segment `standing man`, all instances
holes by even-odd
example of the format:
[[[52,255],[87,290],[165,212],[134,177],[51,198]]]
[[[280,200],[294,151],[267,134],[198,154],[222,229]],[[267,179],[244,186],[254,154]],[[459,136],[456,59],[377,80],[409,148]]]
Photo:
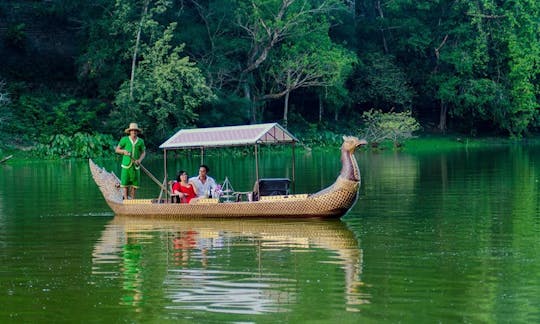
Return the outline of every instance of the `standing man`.
[[[209,170],[208,166],[204,165],[200,165],[199,171],[199,175],[195,177],[190,178],[189,181],[193,183],[196,187],[197,197],[211,197],[212,191],[216,188],[216,184],[215,180],[211,177],[207,175],[210,170]]]
[[[139,188],[140,176],[140,165],[146,154],[144,141],[137,135],[142,134],[142,130],[138,127],[137,123],[130,123],[129,127],[124,132],[130,136],[125,136],[121,138],[115,150],[117,154],[123,155],[121,167],[122,167],[121,174],[121,188],[123,188],[123,199],[128,199],[128,188],[131,188],[130,194],[129,198],[134,199],[136,190]]]

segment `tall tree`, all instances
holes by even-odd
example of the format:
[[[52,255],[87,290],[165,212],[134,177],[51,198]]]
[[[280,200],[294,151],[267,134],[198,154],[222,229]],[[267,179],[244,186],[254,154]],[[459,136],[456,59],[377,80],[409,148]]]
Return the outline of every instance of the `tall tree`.
[[[142,6],[142,12],[140,22],[137,30],[135,44],[133,50],[131,69],[130,80],[130,90],[129,94],[130,100],[133,100],[133,91],[136,68],[138,56],[140,40],[145,21],[148,19],[148,8],[151,0],[145,0]]]
[[[352,71],[352,65],[356,60],[356,56],[346,49],[333,43],[327,33],[329,25],[322,22],[319,25],[323,31],[319,33],[314,32],[288,42],[282,45],[274,54],[269,62],[268,75],[272,77],[270,84],[270,88],[265,94],[261,95],[260,100],[274,100],[284,97],[283,116],[284,126],[288,124],[289,102],[289,97],[292,91],[302,88],[333,87],[344,87],[343,79]]]
[[[320,86],[324,72],[319,68],[317,73],[316,62],[308,62],[309,56],[315,54],[309,52],[305,46],[295,45],[295,41],[301,40],[311,33],[318,34],[328,34],[327,18],[333,11],[344,8],[340,1],[330,0],[313,1],[305,0],[252,0],[239,3],[237,13],[238,17],[237,24],[243,30],[249,41],[250,45],[246,52],[240,77],[240,81],[243,86],[245,96],[252,102],[251,113],[252,122],[257,119],[256,110],[258,104],[263,100],[289,95],[292,90],[301,87]],[[261,70],[265,64],[271,64],[280,61],[281,55],[284,61],[280,73],[273,69],[273,80],[259,79],[265,77],[265,73],[254,74],[257,70]],[[281,85],[281,91],[275,92],[266,92],[265,86],[269,81],[274,81],[274,85]],[[287,114],[287,100],[284,113],[285,119]],[[300,68],[293,66],[293,62],[299,63]],[[274,57],[273,62],[268,62],[269,57]],[[321,56],[317,57],[312,56],[311,59],[321,59]],[[266,66],[266,70],[272,69]]]
[[[396,65],[405,72],[406,79],[414,88],[417,95],[413,103],[417,115],[428,116],[434,105],[438,106],[439,128],[445,131],[449,117],[456,129],[478,129],[485,125],[491,125],[512,135],[518,136],[527,130],[538,117],[538,90],[534,85],[538,78],[538,5],[535,1],[523,0],[504,2],[490,0],[472,1],[419,1],[399,0],[387,2],[376,0],[356,1],[358,36],[362,39],[357,42],[367,44],[359,49],[359,57],[365,58],[367,53],[378,52],[395,58]],[[382,75],[392,75],[386,67]],[[368,71],[376,65],[369,64],[365,66]]]
[[[0,79],[0,108],[8,105],[10,102],[9,94],[8,93],[6,83],[4,80]]]
[[[533,122],[540,119],[539,101],[540,95],[540,89],[537,85],[540,80],[540,26],[539,22],[540,12],[540,5],[537,1],[525,0],[519,0],[508,4],[504,11],[508,21],[507,41],[510,61],[509,66],[509,75],[511,103],[509,107],[508,118],[500,121],[502,127],[506,129],[513,135],[521,136]],[[492,1],[484,1],[493,5]]]
[[[243,97],[248,104],[245,115],[248,120],[255,121],[261,118],[262,108],[266,102],[280,99],[289,95],[294,89],[327,85],[336,74],[343,74],[343,66],[354,54],[333,43],[329,36],[331,16],[339,10],[347,10],[341,1],[333,0],[314,1],[302,0],[238,0],[225,3],[221,1],[203,0],[189,0],[183,9],[180,28],[187,33],[181,36],[187,45],[186,50],[203,68],[210,85],[222,96],[231,98],[230,102],[239,102],[232,97]],[[285,103],[284,119],[287,115],[287,107]],[[238,113],[236,108],[231,114]]]
[[[138,72],[131,87],[131,80],[124,83],[118,92],[116,99],[116,103],[120,110],[130,107],[134,110],[134,119],[142,121],[143,125],[152,126],[149,132],[152,141],[159,141],[166,137],[179,128],[192,125],[197,116],[196,109],[214,97],[210,89],[206,84],[204,77],[194,62],[190,61],[188,57],[182,55],[183,46],[173,46],[171,43],[176,24],[172,23],[165,31],[162,38],[156,41],[151,47],[147,48],[142,59],[138,64]],[[116,115],[122,115],[118,110]]]
[[[106,11],[100,21],[103,29],[108,25],[109,33],[91,39],[89,49],[94,49],[98,45],[103,45],[104,49],[95,53],[86,52],[87,64],[91,64],[104,53],[109,54],[116,53],[114,57],[107,57],[106,63],[121,72],[115,81],[114,101],[115,105],[110,122],[111,126],[119,129],[131,121],[136,120],[143,126],[153,125],[145,134],[151,143],[160,141],[178,128],[192,124],[197,118],[196,109],[205,102],[212,99],[212,94],[201,72],[187,56],[182,54],[184,46],[175,39],[177,22],[172,21],[170,12],[176,8],[172,0],[116,0],[113,6],[106,7],[111,11]],[[109,69],[101,69],[95,76],[108,77],[102,74]]]
[[[135,38],[133,33],[129,33],[125,29],[133,24],[127,18],[127,8],[120,7],[121,1],[117,4],[115,0],[97,0],[80,9],[86,13],[86,21],[82,23],[81,32],[86,38],[80,55],[77,59],[79,68],[78,77],[80,82],[87,90],[87,95],[108,98],[114,97],[115,93],[122,82],[129,77],[129,65],[130,53],[129,49],[133,49],[132,42]],[[140,18],[134,11],[132,19]]]
[[[179,32],[176,36],[186,44],[185,50],[188,55],[196,61],[199,67],[204,74],[208,85],[217,96],[215,100],[201,108],[201,117],[198,124],[203,125],[223,125],[233,123],[244,123],[250,120],[249,99],[245,99],[239,80],[241,73],[244,54],[250,44],[236,23],[237,16],[236,11],[238,1],[202,0],[185,0],[181,8],[176,10]]]
[[[10,112],[7,108],[9,104],[11,101],[6,87],[6,83],[4,80],[0,79],[0,132],[2,132],[6,125],[11,117],[11,113]]]
[[[367,53],[360,58],[361,62],[356,68],[352,82],[352,92],[351,96],[356,103],[368,109],[374,107],[388,111],[396,108],[400,110],[407,110],[412,108],[412,103],[415,93],[409,83],[408,77],[404,71],[396,62],[396,60],[392,55],[379,52]]]
[[[467,14],[462,16],[462,20],[454,20],[453,26],[449,26],[446,44],[442,44],[437,52],[439,60],[439,76],[434,76],[434,83],[438,85],[437,98],[441,99],[441,108],[447,110],[455,118],[467,122],[467,128],[474,129],[477,122],[482,121],[489,122],[513,136],[521,136],[538,116],[538,90],[535,86],[538,76],[538,59],[540,52],[540,43],[538,38],[539,26],[534,17],[538,17],[539,5],[533,1],[517,1],[512,6],[500,5],[491,0],[475,2],[460,1],[458,7]],[[440,128],[444,128],[444,123],[440,122]],[[445,117],[442,110],[441,121]]]

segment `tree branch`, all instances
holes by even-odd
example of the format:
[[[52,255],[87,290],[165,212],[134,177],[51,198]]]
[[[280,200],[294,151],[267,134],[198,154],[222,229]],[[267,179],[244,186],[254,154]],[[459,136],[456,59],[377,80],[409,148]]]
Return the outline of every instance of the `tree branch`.
[[[508,16],[504,15],[490,15],[478,13],[467,12],[466,14],[469,16],[482,18],[485,19],[498,19],[505,18]]]
[[[130,87],[129,96],[130,100],[133,100],[134,78],[135,78],[136,63],[138,50],[142,29],[143,23],[147,14],[150,0],[146,0],[143,10],[136,37],[136,41],[132,59],[131,73],[130,80]]]
[[[439,53],[440,49],[444,46],[447,40],[449,35],[447,34],[446,34],[443,40],[440,45],[436,48],[434,49],[437,60],[439,59]]]

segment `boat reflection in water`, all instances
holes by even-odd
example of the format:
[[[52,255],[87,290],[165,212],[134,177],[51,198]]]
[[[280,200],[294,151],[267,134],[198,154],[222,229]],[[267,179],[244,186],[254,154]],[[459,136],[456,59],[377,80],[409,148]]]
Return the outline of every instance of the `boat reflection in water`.
[[[170,310],[174,309],[243,314],[258,314],[274,312],[286,312],[299,302],[301,296],[308,299],[304,294],[312,294],[309,284],[310,280],[317,281],[331,294],[346,310],[358,311],[358,305],[368,302],[368,298],[361,293],[361,274],[362,252],[354,235],[342,221],[300,220],[210,220],[166,220],[158,218],[125,216],[116,216],[105,228],[93,251],[93,275],[108,280],[119,280],[123,289],[120,299],[121,304],[138,307],[154,303]],[[334,277],[336,266],[343,270],[339,276]]]

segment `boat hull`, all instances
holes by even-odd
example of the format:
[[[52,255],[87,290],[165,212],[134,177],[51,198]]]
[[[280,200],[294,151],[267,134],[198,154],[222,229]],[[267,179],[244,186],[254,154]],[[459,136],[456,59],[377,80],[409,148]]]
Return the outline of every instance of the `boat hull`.
[[[109,207],[113,210],[116,215],[130,215],[139,216],[143,215],[154,216],[187,217],[185,218],[198,217],[233,218],[282,217],[296,218],[303,217],[339,217],[345,214],[349,208],[344,207],[331,209],[312,199],[305,199],[292,202],[246,202],[207,204],[187,204],[155,203],[127,204],[107,201]]]
[[[107,203],[116,215],[131,216],[159,216],[177,218],[338,218],[344,215],[356,202],[359,182],[345,179],[339,177],[333,185],[315,194],[309,195],[294,195],[274,197],[265,200],[236,202],[219,202],[215,200],[208,202],[201,202],[186,204],[161,203],[156,200],[145,199],[123,200],[118,178],[115,174],[102,169],[90,159],[90,167],[93,177],[100,189]]]

